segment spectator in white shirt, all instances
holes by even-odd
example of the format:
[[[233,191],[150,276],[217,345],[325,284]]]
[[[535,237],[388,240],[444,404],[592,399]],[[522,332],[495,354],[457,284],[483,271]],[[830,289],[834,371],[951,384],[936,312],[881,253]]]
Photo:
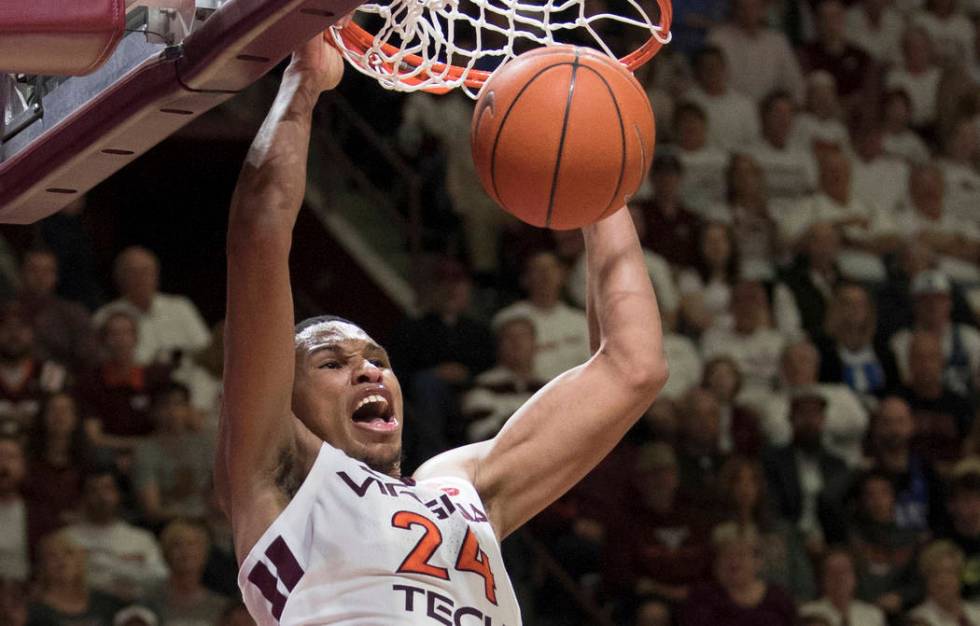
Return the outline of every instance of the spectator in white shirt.
[[[787,445],[792,438],[791,409],[791,398],[797,390],[809,389],[823,397],[826,403],[826,418],[823,434],[824,446],[853,467],[861,461],[863,439],[869,423],[869,416],[856,394],[844,384],[819,384],[820,354],[809,340],[801,340],[786,346],[780,358],[780,385],[762,402],[756,404],[760,411],[762,431],[773,446]]]
[[[844,548],[832,548],[825,553],[821,560],[821,585],[823,593],[822,597],[815,601],[807,603],[800,607],[801,616],[815,614],[826,615],[829,619],[829,626],[886,626],[885,614],[876,606],[856,599],[857,578],[852,555]]]
[[[848,8],[845,20],[845,31],[849,43],[862,49],[878,63],[886,66],[900,60],[900,42],[904,24],[901,14],[886,0],[862,0]]]
[[[846,151],[851,149],[847,130],[843,122],[843,111],[837,92],[836,81],[830,72],[818,70],[806,75],[806,95],[805,110],[796,116],[789,143],[804,151],[816,150],[822,147],[834,147]]]
[[[938,59],[941,63],[960,64],[974,57],[974,26],[965,15],[957,10],[957,0],[928,0],[925,10],[919,11],[912,16],[912,23],[925,29],[934,43]]]
[[[515,317],[503,319],[494,329],[497,341],[497,361],[494,367],[476,376],[472,388],[465,393],[461,401],[462,416],[467,420],[466,439],[472,442],[488,439],[496,435],[507,419],[544,385],[545,381],[534,373],[535,349],[535,325],[529,317]]]
[[[853,195],[874,210],[880,210],[889,215],[895,215],[907,193],[909,166],[905,161],[886,154],[883,147],[883,132],[878,126],[858,128],[855,133],[853,144],[855,151],[852,167]]]
[[[713,326],[731,327],[730,304],[731,290],[739,278],[738,255],[735,249],[731,227],[719,222],[706,222],[698,234],[698,250],[694,267],[681,272],[678,280],[681,297],[681,321],[685,330],[696,335]]]
[[[931,543],[923,550],[919,558],[920,574],[925,582],[926,598],[924,602],[910,611],[908,616],[912,623],[928,626],[959,626],[980,624],[980,606],[963,600],[961,594],[963,569],[965,564],[964,554],[956,545],[947,540],[939,540]]]
[[[884,98],[883,107],[883,135],[882,142],[885,153],[891,156],[902,159],[910,163],[924,163],[930,159],[930,153],[928,147],[920,136],[910,128],[911,119],[912,101],[907,91],[902,88],[888,90]]]
[[[697,104],[690,102],[682,102],[676,107],[674,115],[674,125],[677,156],[682,163],[681,197],[684,204],[702,215],[711,207],[723,202],[725,195],[725,181],[724,172],[728,162],[728,156],[723,150],[707,143],[708,120],[704,110]]]
[[[140,364],[147,364],[156,361],[167,361],[178,365],[180,356],[204,348],[209,342],[209,332],[199,312],[192,302],[184,296],[159,293],[159,261],[153,253],[139,246],[132,246],[122,251],[115,260],[114,277],[121,297],[98,310],[93,317],[96,327],[100,327],[111,312],[120,307],[130,310],[137,316],[140,324],[137,357]]]
[[[522,277],[522,284],[527,294],[527,299],[519,301],[500,311],[494,316],[493,325],[499,325],[503,320],[516,315],[529,318],[534,322],[537,340],[535,367],[537,374],[548,380],[588,360],[591,356],[588,334],[588,324],[584,312],[566,304],[560,299],[565,281],[566,271],[554,252],[542,251],[532,255],[527,259]]]
[[[731,73],[731,85],[738,91],[758,102],[775,90],[787,90],[797,102],[802,97],[803,81],[797,58],[784,34],[764,24],[766,6],[763,0],[737,0],[733,3],[732,22],[713,28],[708,34],[708,42],[721,48],[725,53]]]
[[[730,355],[738,365],[744,384],[739,399],[749,402],[749,397],[763,395],[771,392],[778,373],[780,356],[785,342],[783,335],[771,327],[771,312],[764,287],[758,282],[742,281],[732,289],[730,305],[733,322],[730,326],[716,325],[708,329],[700,339],[703,358],[708,359],[722,355]]]
[[[896,223],[905,237],[929,246],[937,256],[939,268],[956,282],[975,283],[980,282],[980,272],[975,264],[980,255],[980,231],[974,223],[962,220],[950,215],[945,199],[949,186],[944,184],[944,176],[942,170],[934,164],[924,164],[913,169],[909,176],[908,188],[909,192],[908,199],[897,216]]]
[[[960,220],[972,222],[975,226],[980,224],[980,213],[977,209],[980,204],[980,176],[975,165],[978,155],[978,132],[976,120],[969,117],[962,117],[956,120],[945,136],[943,143],[944,153],[939,163],[944,174],[947,206],[951,215]]]
[[[771,280],[775,273],[775,264],[783,254],[779,246],[778,227],[770,211],[763,171],[755,159],[746,153],[738,152],[732,155],[727,172],[729,197],[727,206],[712,214],[712,218],[731,223],[735,248],[738,252],[741,277],[754,280]]]
[[[902,41],[902,63],[889,71],[886,76],[885,84],[888,89],[903,89],[911,100],[911,125],[918,129],[930,129],[936,120],[937,96],[942,70],[933,63],[933,44],[927,31],[919,26],[910,26],[904,33]]]
[[[762,140],[748,148],[748,152],[761,167],[765,175],[768,196],[773,205],[773,212],[778,213],[781,208],[796,201],[813,190],[816,185],[817,171],[816,164],[810,152],[801,150],[791,145],[789,141],[795,118],[795,104],[787,92],[772,92],[760,105]]]
[[[85,477],[81,520],[65,529],[69,536],[81,547],[87,551],[88,579],[92,588],[130,601],[137,600],[166,579],[168,571],[159,546],[153,535],[124,521],[119,515],[120,493],[117,475],[107,467],[89,472]]]
[[[894,223],[890,216],[881,211],[874,211],[853,195],[851,187],[851,164],[841,151],[829,150],[822,152],[820,160],[820,188],[818,192],[799,203],[792,209],[783,213],[780,228],[784,241],[788,248],[798,248],[809,227],[818,222],[829,222],[841,230],[844,245],[839,258],[840,269],[848,278],[868,282],[882,282],[886,276],[886,270],[879,256],[899,248],[900,243]]]
[[[725,56],[721,49],[715,46],[706,46],[694,55],[694,64],[696,84],[685,94],[685,98],[698,104],[706,113],[708,121],[708,143],[725,151],[732,151],[756,142],[760,136],[757,104],[749,98],[730,87]]]

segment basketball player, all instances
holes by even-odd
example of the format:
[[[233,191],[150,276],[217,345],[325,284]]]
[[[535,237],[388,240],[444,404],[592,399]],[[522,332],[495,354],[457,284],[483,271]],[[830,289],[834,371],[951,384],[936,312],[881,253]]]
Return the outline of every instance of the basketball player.
[[[518,626],[521,615],[500,555],[499,541],[555,500],[594,467],[651,403],[666,379],[659,313],[632,222],[626,209],[585,230],[590,288],[589,311],[594,355],[588,362],[556,378],[514,415],[494,439],[446,452],[425,463],[412,477],[401,476],[399,467],[404,419],[401,389],[384,349],[355,324],[332,316],[309,320],[294,328],[288,264],[292,230],[303,198],[312,110],[320,93],[337,86],[344,68],[339,52],[319,38],[298,49],[285,73],[277,97],[248,154],[232,203],[228,236],[228,290],[222,430],[215,476],[218,493],[231,518],[244,600],[259,625],[290,624]]]

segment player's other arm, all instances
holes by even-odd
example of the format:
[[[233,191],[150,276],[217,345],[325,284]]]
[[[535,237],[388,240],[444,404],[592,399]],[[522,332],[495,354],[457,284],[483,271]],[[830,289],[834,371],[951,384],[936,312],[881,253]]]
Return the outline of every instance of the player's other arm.
[[[590,329],[596,354],[586,363],[555,379],[521,408],[494,439],[446,453],[421,468],[417,474],[424,476],[458,473],[471,478],[480,493],[498,537],[503,538],[568,490],[603,458],[650,405],[667,379],[659,312],[637,237],[628,211],[624,208],[605,220],[584,229],[588,259]]]
[[[292,436],[290,413],[294,368],[294,314],[288,266],[292,232],[305,192],[307,159],[313,109],[320,93],[337,85],[344,68],[339,54],[319,36],[298,50],[284,74],[279,92],[248,153],[232,200],[227,241],[228,274],[223,403],[215,477],[219,497],[236,527],[236,546],[241,554],[251,546],[242,544],[242,536],[258,539],[248,528],[252,523],[263,531],[283,507],[278,491],[272,487],[274,473]]]

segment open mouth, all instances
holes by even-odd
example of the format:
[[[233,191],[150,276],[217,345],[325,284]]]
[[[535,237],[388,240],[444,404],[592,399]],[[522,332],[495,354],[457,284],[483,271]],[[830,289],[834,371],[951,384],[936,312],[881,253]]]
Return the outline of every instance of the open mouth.
[[[372,430],[381,431],[390,431],[398,427],[398,421],[394,414],[394,408],[387,394],[372,393],[361,398],[355,405],[351,417],[355,425]]]

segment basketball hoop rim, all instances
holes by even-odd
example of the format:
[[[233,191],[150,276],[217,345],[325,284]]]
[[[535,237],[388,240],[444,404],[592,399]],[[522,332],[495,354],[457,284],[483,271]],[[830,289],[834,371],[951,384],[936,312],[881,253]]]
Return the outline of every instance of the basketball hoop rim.
[[[399,80],[409,85],[418,85],[429,79],[432,74],[443,76],[448,80],[457,81],[465,75],[462,85],[478,91],[494,72],[485,70],[469,69],[451,64],[433,63],[430,71],[423,71],[413,75],[406,75],[406,71],[396,72],[390,63],[386,62],[382,64],[386,72],[392,76],[399,75]],[[363,58],[374,45],[375,36],[350,20],[342,29],[334,31],[342,44],[352,54]],[[618,60],[632,73],[658,53],[664,44],[656,35],[652,35],[642,45]],[[669,33],[672,20],[672,0],[656,0],[660,11],[660,21],[656,28],[662,33]],[[414,70],[423,65],[425,59],[415,54],[406,54],[402,59],[403,63]],[[379,47],[385,54],[395,56],[400,50],[394,45],[384,43]],[[449,87],[429,87],[422,90],[430,93],[443,94],[449,91]]]

